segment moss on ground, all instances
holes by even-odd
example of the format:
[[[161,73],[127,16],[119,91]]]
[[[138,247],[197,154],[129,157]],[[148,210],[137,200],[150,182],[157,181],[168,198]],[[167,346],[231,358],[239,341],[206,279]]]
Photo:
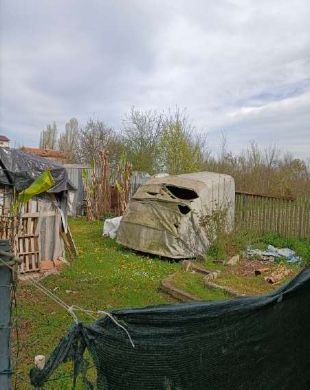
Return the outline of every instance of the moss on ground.
[[[176,273],[171,281],[172,285],[180,289],[187,291],[203,300],[223,300],[232,298],[229,295],[222,291],[215,289],[208,288],[204,287],[203,279],[203,275],[198,273],[188,272],[184,272],[180,271]]]

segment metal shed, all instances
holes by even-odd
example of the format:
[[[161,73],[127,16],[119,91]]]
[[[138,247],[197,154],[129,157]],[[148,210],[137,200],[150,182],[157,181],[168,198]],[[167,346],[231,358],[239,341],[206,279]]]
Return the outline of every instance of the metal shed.
[[[65,255],[64,248],[70,244],[74,245],[67,223],[67,192],[74,189],[68,178],[67,172],[64,167],[43,158],[14,149],[8,149],[0,148],[0,239],[9,239],[15,252],[22,260],[20,272],[40,271],[43,264],[49,268],[56,264],[57,260],[63,259]],[[55,183],[54,187],[22,204],[17,214],[12,212],[12,206],[16,195],[31,185],[40,174],[46,170],[50,171]]]

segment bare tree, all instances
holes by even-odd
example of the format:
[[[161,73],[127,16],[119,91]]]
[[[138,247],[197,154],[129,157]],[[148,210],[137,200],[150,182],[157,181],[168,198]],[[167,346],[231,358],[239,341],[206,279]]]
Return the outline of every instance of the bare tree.
[[[80,130],[79,135],[79,142],[77,150],[78,159],[82,162],[89,163],[95,162],[95,163],[100,161],[100,153],[104,150],[109,150],[110,162],[113,167],[117,163],[118,159],[121,154],[123,149],[120,139],[112,128],[107,126],[104,122],[98,120],[96,121],[90,119],[87,123],[85,127]]]
[[[64,133],[59,135],[58,145],[60,150],[65,153],[68,162],[76,162],[77,158],[79,138],[80,134],[79,133],[79,126],[78,122],[76,118],[71,118],[66,124]]]
[[[52,125],[48,124],[45,129],[41,131],[40,140],[40,145],[39,143],[40,148],[45,149],[56,149],[57,147],[57,127],[55,121],[54,121]]]
[[[264,162],[267,167],[268,168],[270,169],[277,165],[277,158],[280,154],[280,152],[276,146],[274,145],[273,145],[266,147],[264,150]]]

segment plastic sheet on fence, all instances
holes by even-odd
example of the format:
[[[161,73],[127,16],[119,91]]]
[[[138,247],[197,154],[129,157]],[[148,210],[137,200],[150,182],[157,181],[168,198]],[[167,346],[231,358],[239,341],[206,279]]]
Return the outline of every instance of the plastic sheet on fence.
[[[85,388],[92,388],[85,376],[85,367],[82,356],[86,348],[90,352],[97,370],[97,389],[121,390],[129,389],[142,390],[167,390],[238,389],[255,390],[294,389],[305,390],[310,388],[310,269],[308,268],[285,286],[270,294],[258,297],[252,297],[220,302],[198,302],[174,305],[164,305],[139,309],[117,310],[110,313],[127,329],[134,343],[133,347],[126,333],[108,317],[103,318],[91,325],[80,323],[73,326],[51,355],[43,371],[32,369],[30,376],[33,385],[40,386],[44,383],[59,364],[69,359],[75,362],[75,377],[79,370],[83,373]]]

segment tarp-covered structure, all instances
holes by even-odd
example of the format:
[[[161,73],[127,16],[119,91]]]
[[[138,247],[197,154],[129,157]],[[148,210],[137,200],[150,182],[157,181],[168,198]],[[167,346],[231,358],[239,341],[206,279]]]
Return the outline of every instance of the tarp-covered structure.
[[[31,183],[44,171],[49,170],[51,173],[55,182],[55,186],[47,191],[50,193],[62,193],[65,191],[75,189],[68,178],[67,171],[63,166],[41,157],[29,154],[17,149],[0,148],[0,185],[11,185],[19,192],[30,186]]]
[[[228,175],[209,172],[199,172],[174,176],[158,177],[152,178],[139,188],[131,199],[122,219],[116,240],[121,244],[132,249],[144,252],[172,258],[191,258],[205,253],[210,243],[209,229],[203,226],[203,218],[208,215],[212,221],[212,215],[216,210],[225,213],[224,228],[228,231],[232,229],[234,221],[235,189],[234,179]]]
[[[36,271],[40,269],[40,262],[45,261],[54,261],[64,257],[64,244],[61,232],[66,232],[67,228],[67,192],[75,189],[69,180],[66,169],[62,166],[44,158],[29,154],[17,149],[0,148],[0,214],[3,226],[5,220],[9,225],[9,220],[12,209],[13,199],[15,195],[28,188],[43,173],[49,171],[54,184],[51,188],[21,205],[18,215],[19,219],[18,236],[15,241],[15,251],[19,254],[23,261],[20,268],[21,272]],[[9,230],[0,228],[0,238],[8,238]]]
[[[85,389],[122,390],[286,390],[308,390],[310,386],[310,268],[303,271],[293,280],[278,290],[264,296],[240,298],[229,301],[217,302],[199,302],[112,311],[112,316],[123,328],[107,316],[91,324],[79,323],[73,326],[51,355],[42,371],[33,369],[31,373],[32,385],[41,387],[60,363],[72,358],[75,363],[75,374],[86,369],[82,356],[86,348],[89,352],[97,370],[97,386],[93,387],[85,380]],[[124,327],[130,335],[133,346]]]

